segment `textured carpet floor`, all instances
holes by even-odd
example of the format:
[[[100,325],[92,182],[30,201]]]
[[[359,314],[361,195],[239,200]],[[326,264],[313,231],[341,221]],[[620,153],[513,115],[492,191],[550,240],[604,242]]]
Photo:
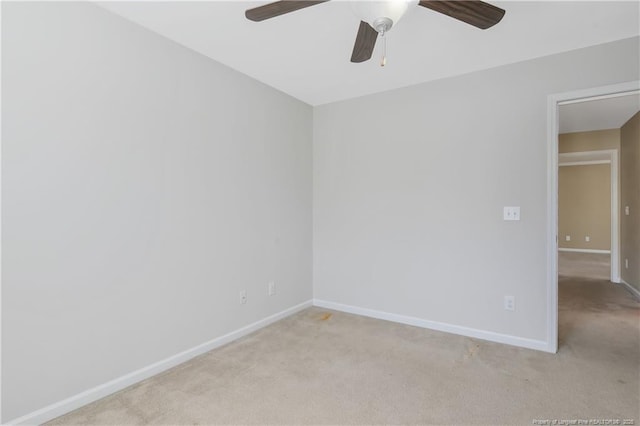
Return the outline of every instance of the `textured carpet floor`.
[[[610,280],[610,254],[569,252],[558,252],[558,267],[560,276],[566,276],[588,278],[606,280]]]
[[[74,424],[531,424],[536,420],[633,420],[637,425],[640,420],[639,405],[640,344],[639,305],[623,288],[603,281],[560,277],[560,351],[555,355],[316,308],[311,308],[148,380],[52,421],[51,425]]]

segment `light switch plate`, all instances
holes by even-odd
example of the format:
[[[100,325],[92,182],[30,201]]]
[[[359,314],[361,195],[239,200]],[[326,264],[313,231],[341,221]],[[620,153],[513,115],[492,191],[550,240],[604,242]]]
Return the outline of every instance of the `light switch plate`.
[[[504,209],[504,220],[507,221],[519,221],[520,219],[520,207],[518,206],[505,206]]]

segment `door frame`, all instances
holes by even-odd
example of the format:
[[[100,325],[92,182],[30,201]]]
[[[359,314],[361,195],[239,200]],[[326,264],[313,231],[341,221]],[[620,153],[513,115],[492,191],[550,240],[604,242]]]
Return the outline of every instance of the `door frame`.
[[[559,105],[623,96],[635,93],[640,93],[640,80],[622,83],[548,95],[547,100],[547,328],[547,352],[557,353],[558,347],[558,199],[558,168],[559,154],[558,150],[559,118]]]

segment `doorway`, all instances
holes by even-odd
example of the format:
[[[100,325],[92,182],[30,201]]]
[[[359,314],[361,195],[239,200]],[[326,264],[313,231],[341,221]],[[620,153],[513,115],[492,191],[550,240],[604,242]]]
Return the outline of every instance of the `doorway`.
[[[619,264],[619,236],[618,211],[619,189],[618,166],[620,133],[619,129],[596,129],[569,133],[560,133],[559,138],[558,204],[558,230],[559,274],[609,280],[615,283],[620,283]],[[590,151],[574,151],[585,145],[595,148],[615,148],[613,149],[597,149]],[[563,128],[563,106],[560,110],[561,132]],[[566,130],[577,130],[565,124]],[[621,121],[626,117],[626,113],[621,115]],[[594,129],[592,126],[579,129]]]
[[[558,349],[558,299],[558,256],[559,238],[558,193],[559,159],[560,107],[568,105],[640,94],[640,81],[634,81],[620,84],[551,95],[548,98],[548,130],[547,145],[548,153],[547,206],[547,236],[548,273],[547,280],[547,320],[548,328],[547,333],[548,351],[556,353]],[[611,246],[611,276],[619,281],[619,261],[617,257],[619,229],[616,221],[615,229],[612,223]],[[613,209],[618,207],[617,192],[612,191],[611,196]],[[617,162],[617,155],[613,155],[610,160],[613,170],[613,161]],[[617,214],[612,212],[612,222]],[[614,277],[614,267],[616,271]]]

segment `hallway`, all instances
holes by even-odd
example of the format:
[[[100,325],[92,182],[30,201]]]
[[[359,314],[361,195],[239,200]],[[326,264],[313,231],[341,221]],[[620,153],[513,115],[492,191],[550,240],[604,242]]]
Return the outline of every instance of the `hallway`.
[[[640,358],[640,304],[624,286],[609,282],[609,254],[568,253],[560,252],[559,257],[559,352],[573,352],[578,358],[608,358],[626,354],[636,353],[634,357],[624,357],[627,361],[636,363],[636,372]],[[638,374],[628,378],[637,382]]]

